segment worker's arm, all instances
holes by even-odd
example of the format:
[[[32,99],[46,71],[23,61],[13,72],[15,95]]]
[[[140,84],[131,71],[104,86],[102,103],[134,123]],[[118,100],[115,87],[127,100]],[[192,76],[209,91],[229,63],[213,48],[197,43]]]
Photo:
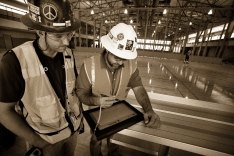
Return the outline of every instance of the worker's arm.
[[[143,86],[140,86],[132,88],[138,103],[141,105],[145,113],[144,116],[144,118],[146,126],[155,128],[159,127],[160,123],[160,119],[158,115],[154,112],[150,101],[147,93],[144,87]]]
[[[116,97],[114,96],[110,96],[102,95],[96,96],[92,94],[92,87],[87,77],[84,67],[84,65],[82,65],[80,69],[80,72],[76,82],[77,90],[77,94],[79,98],[82,103],[91,106],[98,106],[102,105],[102,107],[107,107],[111,106],[115,101],[116,103]]]
[[[42,148],[48,145],[49,143],[45,141],[31,129],[18,113],[16,112],[14,108],[17,102],[7,103],[0,102],[0,121],[2,125],[11,131],[18,136],[23,138],[31,144],[37,147]]]

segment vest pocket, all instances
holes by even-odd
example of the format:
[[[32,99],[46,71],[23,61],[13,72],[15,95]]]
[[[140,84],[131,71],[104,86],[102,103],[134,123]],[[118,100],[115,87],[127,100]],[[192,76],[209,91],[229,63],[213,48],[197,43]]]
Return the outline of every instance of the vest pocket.
[[[47,96],[41,97],[36,99],[36,105],[38,109],[39,116],[40,116],[42,120],[46,121],[47,120],[49,122],[57,122],[59,121],[55,121],[53,120],[58,120],[59,113],[58,108],[59,108],[57,104],[56,100],[53,96],[49,95]]]

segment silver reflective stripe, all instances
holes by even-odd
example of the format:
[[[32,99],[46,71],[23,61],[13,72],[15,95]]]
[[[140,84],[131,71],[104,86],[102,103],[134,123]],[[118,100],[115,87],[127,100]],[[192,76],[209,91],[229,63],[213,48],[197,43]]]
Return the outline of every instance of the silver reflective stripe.
[[[91,57],[91,83],[93,87],[95,84],[95,62],[94,57]]]
[[[89,75],[87,71],[86,63],[84,63],[84,69],[88,79],[90,84],[91,84],[91,81]]]
[[[23,74],[24,79],[28,79],[29,76],[27,70],[25,69],[20,70],[22,71],[22,76]]]
[[[72,68],[72,70],[74,66],[74,62],[73,60],[71,61],[67,61],[69,60],[64,57],[68,55],[69,56],[71,56],[70,60],[71,59],[73,59],[72,54],[69,53],[67,49],[66,50],[64,54],[63,53],[64,58],[64,62],[65,66],[64,64],[66,70],[67,69]]]
[[[106,73],[108,80],[108,81],[110,85],[108,86],[111,86],[111,82],[110,77],[107,70],[106,69]]]
[[[132,61],[130,59],[129,64],[129,70],[130,70],[129,74],[131,75],[133,73],[132,70],[133,70],[132,67]]]
[[[119,94],[120,88],[123,80],[122,76],[123,78],[123,69],[121,69],[120,77],[120,81],[118,87],[116,94],[117,96]]]

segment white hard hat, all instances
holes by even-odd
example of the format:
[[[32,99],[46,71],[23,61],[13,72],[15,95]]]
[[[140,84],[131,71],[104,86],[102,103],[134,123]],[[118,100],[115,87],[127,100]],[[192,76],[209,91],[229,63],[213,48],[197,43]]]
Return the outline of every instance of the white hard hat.
[[[135,59],[137,56],[137,50],[136,52],[137,44],[137,37],[136,33],[131,25],[128,25],[124,23],[120,23],[118,24],[112,28],[108,34],[101,37],[101,42],[104,47],[110,52],[116,56],[125,59]]]

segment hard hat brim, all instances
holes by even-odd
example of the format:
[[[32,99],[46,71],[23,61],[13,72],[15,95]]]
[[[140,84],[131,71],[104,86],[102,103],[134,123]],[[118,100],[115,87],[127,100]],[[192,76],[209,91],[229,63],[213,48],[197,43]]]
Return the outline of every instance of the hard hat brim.
[[[32,29],[44,31],[49,32],[61,33],[66,32],[74,31],[80,27],[80,22],[77,21],[72,24],[72,26],[66,27],[56,27],[56,28],[52,26],[51,27],[47,26],[40,25],[40,23],[33,21],[30,17],[29,13],[25,14],[25,15],[21,17],[21,22],[28,27]]]
[[[137,57],[137,52],[136,50],[133,52],[129,50],[120,50],[115,46],[117,45],[113,45],[113,40],[112,42],[108,35],[105,35],[100,38],[102,44],[105,48],[106,49],[113,54],[118,57],[129,60],[134,59]]]

